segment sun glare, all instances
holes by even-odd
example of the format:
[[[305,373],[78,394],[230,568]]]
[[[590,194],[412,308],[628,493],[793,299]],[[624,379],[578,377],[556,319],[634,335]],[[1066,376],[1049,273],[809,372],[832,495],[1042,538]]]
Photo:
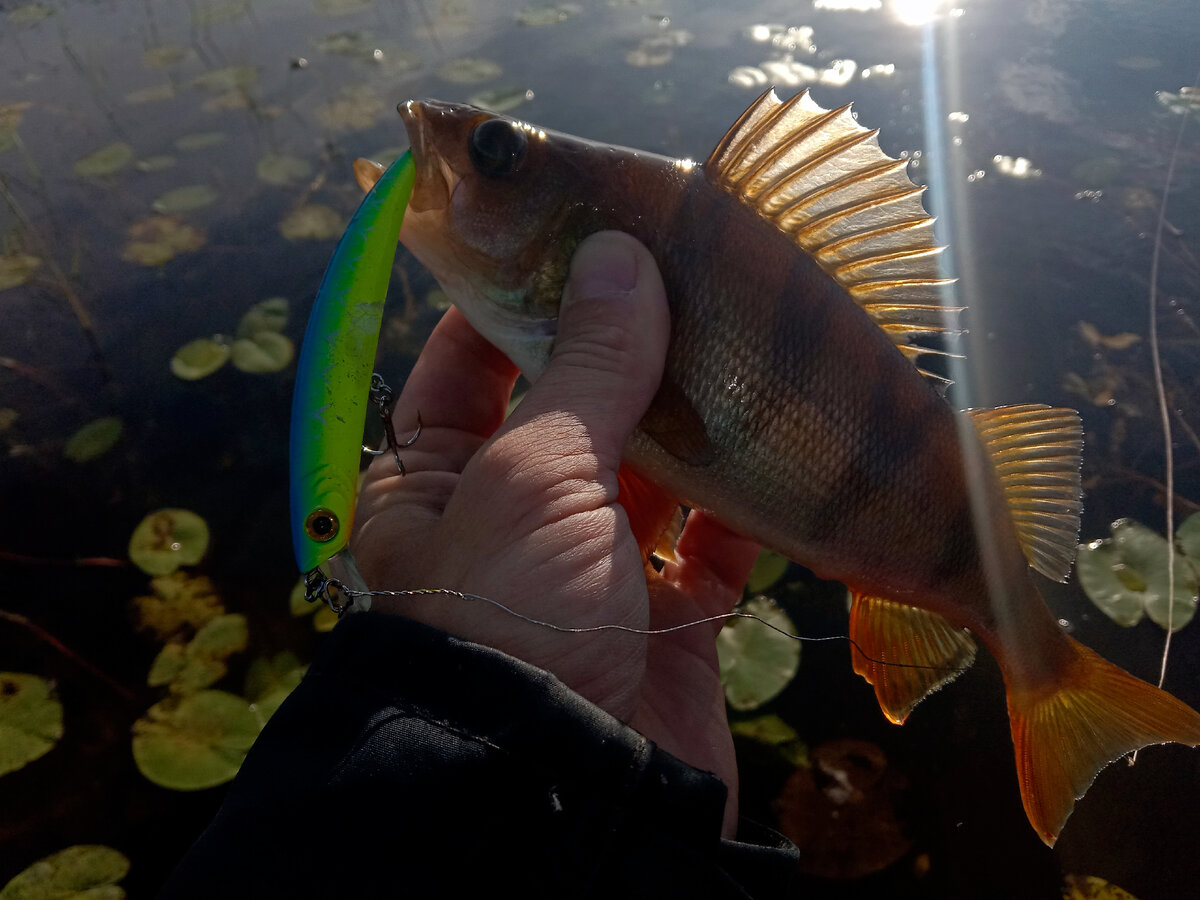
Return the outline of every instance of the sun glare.
[[[952,9],[949,0],[891,0],[890,5],[891,14],[902,24],[912,26],[921,26],[945,15],[961,14],[959,10]]]

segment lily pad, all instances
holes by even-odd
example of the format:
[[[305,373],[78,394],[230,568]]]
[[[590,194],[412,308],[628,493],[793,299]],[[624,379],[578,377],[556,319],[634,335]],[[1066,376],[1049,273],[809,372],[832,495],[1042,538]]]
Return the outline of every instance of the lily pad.
[[[456,58],[445,61],[437,70],[437,74],[442,80],[457,84],[475,84],[494,80],[503,74],[502,68],[496,63],[486,59],[478,58]]]
[[[231,348],[231,361],[236,368],[249,373],[267,373],[280,371],[289,365],[294,355],[294,345],[290,338],[272,331],[260,331],[251,338],[240,338],[234,341]]]
[[[261,657],[252,663],[247,673],[245,691],[246,695],[251,701],[263,724],[270,718],[290,693],[300,682],[307,668],[290,651],[284,651],[272,657]]]
[[[280,231],[285,238],[292,241],[305,240],[331,240],[340,236],[345,226],[345,222],[342,216],[330,207],[319,204],[306,204],[288,213],[280,223]]]
[[[176,571],[169,574],[152,578],[149,585],[154,594],[136,597],[133,601],[138,620],[138,627],[153,631],[161,641],[170,638],[186,627],[197,630],[224,613],[225,608],[210,578]]]
[[[800,649],[799,642],[775,629],[790,633],[793,627],[786,613],[765,597],[755,597],[738,610],[761,618],[773,628],[762,622],[746,618],[730,619],[717,636],[717,647],[720,663],[720,675],[727,701],[732,708],[743,711],[757,708],[779,694],[794,676],[799,667]]]
[[[174,146],[181,151],[197,151],[211,148],[225,143],[229,137],[223,132],[201,132],[182,136],[174,140]]]
[[[324,128],[333,131],[358,131],[371,128],[387,112],[388,107],[372,89],[364,85],[355,85],[344,88],[336,100],[319,105],[313,110],[318,120]]]
[[[1091,600],[1118,624],[1134,625],[1145,615],[1165,629],[1169,621],[1174,631],[1188,624],[1195,613],[1197,593],[1200,589],[1200,569],[1184,552],[1176,552],[1174,562],[1174,594],[1169,596],[1169,584],[1167,568],[1168,550],[1166,539],[1139,523],[1125,519],[1112,524],[1112,538],[1092,542],[1080,547],[1079,566],[1081,584]],[[1193,525],[1183,535],[1190,542]]]
[[[176,94],[175,86],[168,81],[161,84],[150,86],[129,92],[124,95],[125,102],[132,105],[138,105],[166,100],[174,98]]]
[[[236,334],[237,338],[251,338],[262,332],[280,332],[287,325],[289,304],[285,297],[271,297],[256,304],[244,314],[239,324]]]
[[[231,90],[244,90],[252,86],[257,82],[259,74],[258,67],[251,65],[233,65],[209,71],[193,79],[192,84],[203,89],[219,93]]]
[[[775,748],[792,766],[800,767],[809,765],[808,749],[795,730],[778,715],[768,714],[745,720],[737,720],[730,723],[731,732],[735,735],[751,739]]]
[[[183,62],[191,56],[192,50],[184,45],[164,44],[147,48],[142,54],[141,60],[144,67],[153,69],[170,68]]]
[[[85,462],[96,458],[106,453],[115,445],[122,435],[123,427],[122,419],[115,417],[102,417],[83,426],[68,439],[63,451],[63,456],[74,462]]]
[[[26,283],[32,275],[42,264],[39,258],[17,251],[0,255],[0,290],[10,289]]]
[[[181,253],[192,252],[201,248],[206,243],[206,236],[200,229],[185,224],[172,216],[153,216],[131,225],[128,230],[129,240],[122,252],[122,259],[147,266],[161,266]]]
[[[1064,877],[1063,890],[1062,894],[1063,900],[1136,900],[1138,899],[1127,891],[1096,876],[1082,876],[1069,874]]]
[[[165,193],[153,201],[152,208],[157,212],[164,215],[173,215],[191,211],[210,205],[217,199],[217,192],[210,186],[201,184],[178,187]]]
[[[245,699],[223,691],[203,690],[194,693],[172,697],[154,706],[134,724],[132,746],[135,762],[144,776],[159,786],[176,790],[198,790],[223,784],[234,777],[259,731],[258,717]]]
[[[752,569],[745,589],[752,594],[758,594],[764,592],[778,581],[786,573],[789,563],[788,559],[772,551],[763,549],[760,553]]]
[[[218,370],[229,359],[231,352],[229,344],[220,338],[201,338],[190,342],[178,350],[172,358],[170,364],[172,373],[183,380],[197,380],[207,376]]]
[[[1195,563],[1200,563],[1200,513],[1194,513],[1185,520],[1176,530],[1175,538],[1177,547]]]
[[[78,177],[101,177],[114,174],[132,162],[134,155],[131,146],[124,142],[113,142],[87,155],[75,163],[74,172]]]
[[[24,112],[33,105],[29,102],[25,101],[17,103],[0,105],[0,153],[15,143],[17,130],[23,117]]]
[[[512,89],[508,90],[498,90],[481,92],[466,99],[468,104],[490,110],[499,113],[504,113],[512,110],[533,99],[535,93],[531,90]]]
[[[74,845],[43,858],[14,877],[0,892],[0,900],[120,900],[126,896],[124,890],[115,884],[129,872],[130,861],[115,849],[101,845]]]
[[[561,23],[581,13],[581,7],[575,4],[560,4],[555,5],[536,7],[528,7],[519,11],[515,17],[518,24],[528,26],[547,26]]]
[[[206,623],[188,643],[174,642],[166,644],[153,663],[146,682],[152,686],[169,685],[172,692],[180,694],[191,693],[211,685],[226,674],[228,657],[244,650],[248,642],[248,627],[245,617],[239,614],[220,615]]]
[[[260,158],[256,166],[256,173],[259,179],[272,185],[283,186],[297,182],[303,181],[311,177],[312,168],[308,161],[298,157],[285,154],[269,153]]]
[[[54,697],[51,682],[31,674],[0,672],[0,775],[19,769],[51,750],[63,734],[63,712],[61,704]]]
[[[148,173],[162,171],[176,166],[176,159],[172,156],[164,154],[160,154],[137,160],[134,164],[134,168],[141,172]]]
[[[184,509],[164,508],[146,516],[134,530],[129,542],[129,557],[140,569],[150,575],[167,575],[184,565],[194,565],[203,557],[208,547],[209,533],[207,525],[203,519],[193,512]]]
[[[214,3],[194,9],[191,18],[192,24],[197,27],[205,28],[219,23],[235,21],[245,16],[249,10],[249,3],[245,0],[226,0],[226,2]]]
[[[356,14],[369,9],[373,4],[374,0],[315,0],[314,9],[320,15],[331,18]]]
[[[15,8],[7,14],[9,22],[15,25],[25,25],[34,24],[52,16],[55,12],[54,7],[47,3],[41,2],[32,2]]]

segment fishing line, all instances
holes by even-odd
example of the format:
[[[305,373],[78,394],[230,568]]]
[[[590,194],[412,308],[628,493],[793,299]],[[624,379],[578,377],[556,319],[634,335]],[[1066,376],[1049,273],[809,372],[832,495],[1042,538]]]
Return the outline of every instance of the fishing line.
[[[513,609],[498,601],[481,595],[444,588],[424,588],[405,590],[377,590],[363,591],[349,588],[336,579],[328,579],[325,583],[326,588],[334,588],[352,598],[381,597],[403,598],[442,595],[485,602],[524,622],[565,634],[583,634],[607,631],[615,631],[646,636],[664,635],[701,625],[738,618],[755,620],[781,635],[799,642],[824,642],[846,640],[869,662],[901,668],[924,669],[959,672],[965,671],[967,667],[942,666],[902,663],[874,658],[867,654],[861,645],[848,635],[816,636],[804,636],[790,632],[754,614],[735,610],[658,629],[643,629],[612,623],[589,626],[565,626],[528,616]]]

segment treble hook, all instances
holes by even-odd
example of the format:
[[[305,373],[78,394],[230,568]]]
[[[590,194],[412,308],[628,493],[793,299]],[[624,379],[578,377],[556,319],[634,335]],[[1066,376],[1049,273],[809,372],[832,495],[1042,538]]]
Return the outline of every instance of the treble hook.
[[[406,475],[406,470],[399,454],[399,449],[410,447],[415,443],[421,433],[422,423],[419,410],[417,414],[417,427],[411,438],[401,444],[397,439],[391,414],[394,395],[392,390],[378,373],[373,373],[371,379],[370,398],[377,406],[385,432],[386,448],[391,450],[399,472],[401,476]],[[375,450],[364,445],[362,448],[363,452],[372,456],[378,456],[387,450]]]

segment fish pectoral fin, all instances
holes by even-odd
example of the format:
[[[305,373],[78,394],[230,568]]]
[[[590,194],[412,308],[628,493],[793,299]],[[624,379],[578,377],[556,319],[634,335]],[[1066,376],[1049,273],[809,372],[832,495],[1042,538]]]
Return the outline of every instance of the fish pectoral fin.
[[[1030,565],[1048,577],[1061,582],[1066,582],[1076,552],[1080,525],[1082,425],[1076,410],[1036,404],[1025,404],[991,409],[967,410],[994,465],[1005,495],[1022,548]]]
[[[713,460],[713,450],[704,421],[684,392],[675,382],[664,376],[659,388],[639,425],[640,429],[666,451],[685,463],[695,466],[708,466]]]
[[[353,168],[356,180],[364,194],[370,191],[386,170],[385,166],[365,158],[356,158],[353,164]]]
[[[928,695],[954,679],[974,661],[976,644],[967,629],[954,626],[937,614],[887,599],[853,592],[849,627],[854,671],[872,684],[883,712],[893,723],[902,724],[917,704]]]
[[[625,510],[644,561],[648,561],[652,554],[668,561],[676,561],[675,544],[682,529],[683,514],[678,502],[664,491],[623,464],[618,471],[618,501]]]
[[[1172,742],[1200,746],[1200,714],[1166,692],[1123,671],[1084,646],[1072,641],[1077,656],[1062,681],[1047,689],[1009,690],[1008,704],[1021,796],[1029,820],[1046,845],[1053,846],[1077,799],[1081,798],[1102,768],[1126,754],[1152,744]]]

